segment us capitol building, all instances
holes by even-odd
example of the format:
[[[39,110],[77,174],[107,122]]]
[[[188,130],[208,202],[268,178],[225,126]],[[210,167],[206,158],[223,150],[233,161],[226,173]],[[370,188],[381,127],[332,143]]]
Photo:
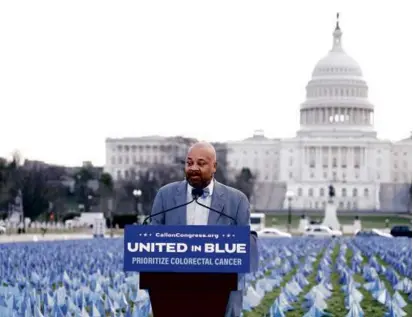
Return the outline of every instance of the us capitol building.
[[[285,208],[287,204],[286,191],[294,192],[293,203],[295,209],[323,209],[326,203],[329,184],[335,187],[338,210],[364,209],[375,210],[405,210],[409,193],[412,173],[411,168],[412,141],[411,137],[395,142],[378,139],[374,126],[374,105],[368,100],[368,87],[358,63],[344,51],[342,44],[342,33],[338,20],[333,35],[332,49],[316,65],[306,88],[306,99],[300,106],[300,127],[295,137],[288,139],[270,139],[265,137],[263,131],[256,131],[252,137],[245,140],[227,142],[227,159],[230,175],[234,175],[244,167],[249,167],[256,177],[256,188],[252,203],[257,209],[264,210]],[[131,170],[142,168],[152,163],[167,163],[169,158],[167,149],[184,153],[186,150],[182,144],[170,142],[175,139],[156,136],[138,138],[106,139],[106,169],[115,179],[128,178]]]

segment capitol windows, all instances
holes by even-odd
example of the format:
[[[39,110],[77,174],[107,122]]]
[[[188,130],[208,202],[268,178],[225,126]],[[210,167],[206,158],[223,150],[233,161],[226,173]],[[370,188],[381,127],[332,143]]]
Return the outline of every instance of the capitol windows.
[[[314,147],[310,147],[309,150],[309,166],[312,168],[316,167],[315,166],[316,156],[316,148]]]
[[[122,152],[122,145],[118,145],[117,148],[118,151],[121,152]]]
[[[357,188],[354,188],[352,192],[353,196],[353,197],[357,197],[358,196],[358,192]]]
[[[370,189],[366,188],[364,190],[364,196],[367,197],[369,196],[369,190]]]
[[[293,173],[291,172],[289,172],[289,179],[292,180],[293,178]]]
[[[122,177],[122,175],[121,170],[117,170],[116,176],[117,174],[117,179],[121,179]]]
[[[298,196],[302,196],[303,193],[302,188],[298,188],[297,194]]]
[[[329,157],[329,148],[327,147],[322,147],[322,163],[323,167],[328,167]],[[326,175],[325,178],[327,177]]]
[[[351,202],[347,202],[347,209],[350,210],[351,208]]]
[[[323,178],[326,179],[328,178],[328,176],[327,172],[323,172]]]
[[[309,197],[313,197],[314,191],[313,193],[313,188],[310,188],[308,191],[308,195]]]
[[[289,160],[289,165],[290,167],[293,166],[293,157],[290,157]]]
[[[325,193],[325,189],[324,188],[320,188],[319,191],[319,195],[320,197],[324,197]]]
[[[125,145],[124,150],[125,148],[125,152],[129,152],[129,148],[130,149],[128,145]]]
[[[347,193],[346,188],[342,188],[341,192],[342,196],[342,197],[346,197],[347,195]]]
[[[359,147],[355,147],[354,150],[354,166],[355,168],[359,168],[360,167],[361,157],[361,148]]]
[[[339,202],[339,207],[340,209],[344,209],[344,203],[343,202]]]
[[[116,164],[116,158],[117,157],[113,156],[111,158],[111,163],[112,165]]]
[[[315,209],[318,209],[319,207],[319,203],[317,202],[315,202]]]
[[[122,164],[123,163],[122,158],[120,155],[118,158],[118,164]]]
[[[127,155],[125,158],[125,164],[129,164],[129,158]]]

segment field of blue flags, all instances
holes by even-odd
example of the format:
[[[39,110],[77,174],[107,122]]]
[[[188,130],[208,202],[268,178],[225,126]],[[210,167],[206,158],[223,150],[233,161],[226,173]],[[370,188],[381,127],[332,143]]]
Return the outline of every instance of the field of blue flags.
[[[351,317],[412,316],[412,248],[411,239],[368,237],[333,239],[296,238],[264,239],[260,241],[260,271],[248,276],[244,297],[244,317],[291,317],[346,316]],[[30,317],[55,316],[60,317],[73,316],[92,317],[115,316],[146,317],[151,315],[150,304],[146,291],[139,290],[139,274],[123,273],[123,239],[92,239],[85,240],[0,244],[0,317]]]

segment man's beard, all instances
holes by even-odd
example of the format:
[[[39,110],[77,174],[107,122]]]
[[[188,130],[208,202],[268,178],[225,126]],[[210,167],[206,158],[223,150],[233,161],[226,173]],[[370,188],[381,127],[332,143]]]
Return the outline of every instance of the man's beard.
[[[190,174],[186,174],[186,179],[187,181],[192,187],[197,188],[203,188],[207,187],[210,181],[203,178],[201,174],[196,173],[192,173]]]

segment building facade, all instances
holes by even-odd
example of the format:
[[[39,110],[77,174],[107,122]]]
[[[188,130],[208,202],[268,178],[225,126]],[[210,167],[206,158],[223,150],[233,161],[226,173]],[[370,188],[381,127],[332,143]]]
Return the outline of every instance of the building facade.
[[[185,157],[188,147],[188,143],[193,141],[190,139],[177,137],[145,136],[146,137],[126,138],[110,138],[106,139],[106,162],[104,170],[108,173],[117,181],[124,179],[131,179],[140,171],[154,165],[161,164],[168,165],[177,163],[176,159]]]
[[[316,65],[306,89],[306,99],[300,106],[300,128],[295,137],[289,139],[275,140],[265,138],[262,132],[249,139],[228,143],[228,166],[236,171],[243,167],[249,167],[257,176],[258,188],[272,196],[262,208],[271,209],[281,205],[285,208],[287,204],[285,193],[291,190],[294,194],[293,204],[296,209],[323,209],[327,201],[328,185],[334,185],[338,208],[343,210],[360,209],[380,209],[383,193],[395,183],[403,183],[407,184],[411,182],[411,137],[395,143],[378,139],[374,126],[374,105],[368,100],[368,87],[359,64],[344,51],[342,44],[342,32],[338,20],[333,35],[332,49]]]
[[[255,176],[256,186],[253,203],[258,210],[287,208],[286,191],[294,192],[293,207],[299,209],[323,209],[328,199],[328,185],[334,185],[338,208],[342,210],[362,209],[377,210],[382,209],[397,210],[405,208],[411,186],[411,175],[412,137],[396,142],[378,139],[374,126],[374,106],[369,100],[368,87],[359,64],[344,51],[342,43],[342,32],[338,20],[333,33],[333,41],[331,49],[316,65],[306,88],[306,99],[299,107],[300,115],[300,127],[295,137],[287,139],[270,139],[265,137],[263,131],[256,131],[252,137],[244,140],[227,142],[225,151],[227,175],[232,178],[245,167],[249,168]],[[154,136],[136,138],[106,139],[106,170],[117,180],[131,177],[132,172],[154,164],[171,164],[176,156],[184,157],[189,145],[178,138],[169,138]]]

